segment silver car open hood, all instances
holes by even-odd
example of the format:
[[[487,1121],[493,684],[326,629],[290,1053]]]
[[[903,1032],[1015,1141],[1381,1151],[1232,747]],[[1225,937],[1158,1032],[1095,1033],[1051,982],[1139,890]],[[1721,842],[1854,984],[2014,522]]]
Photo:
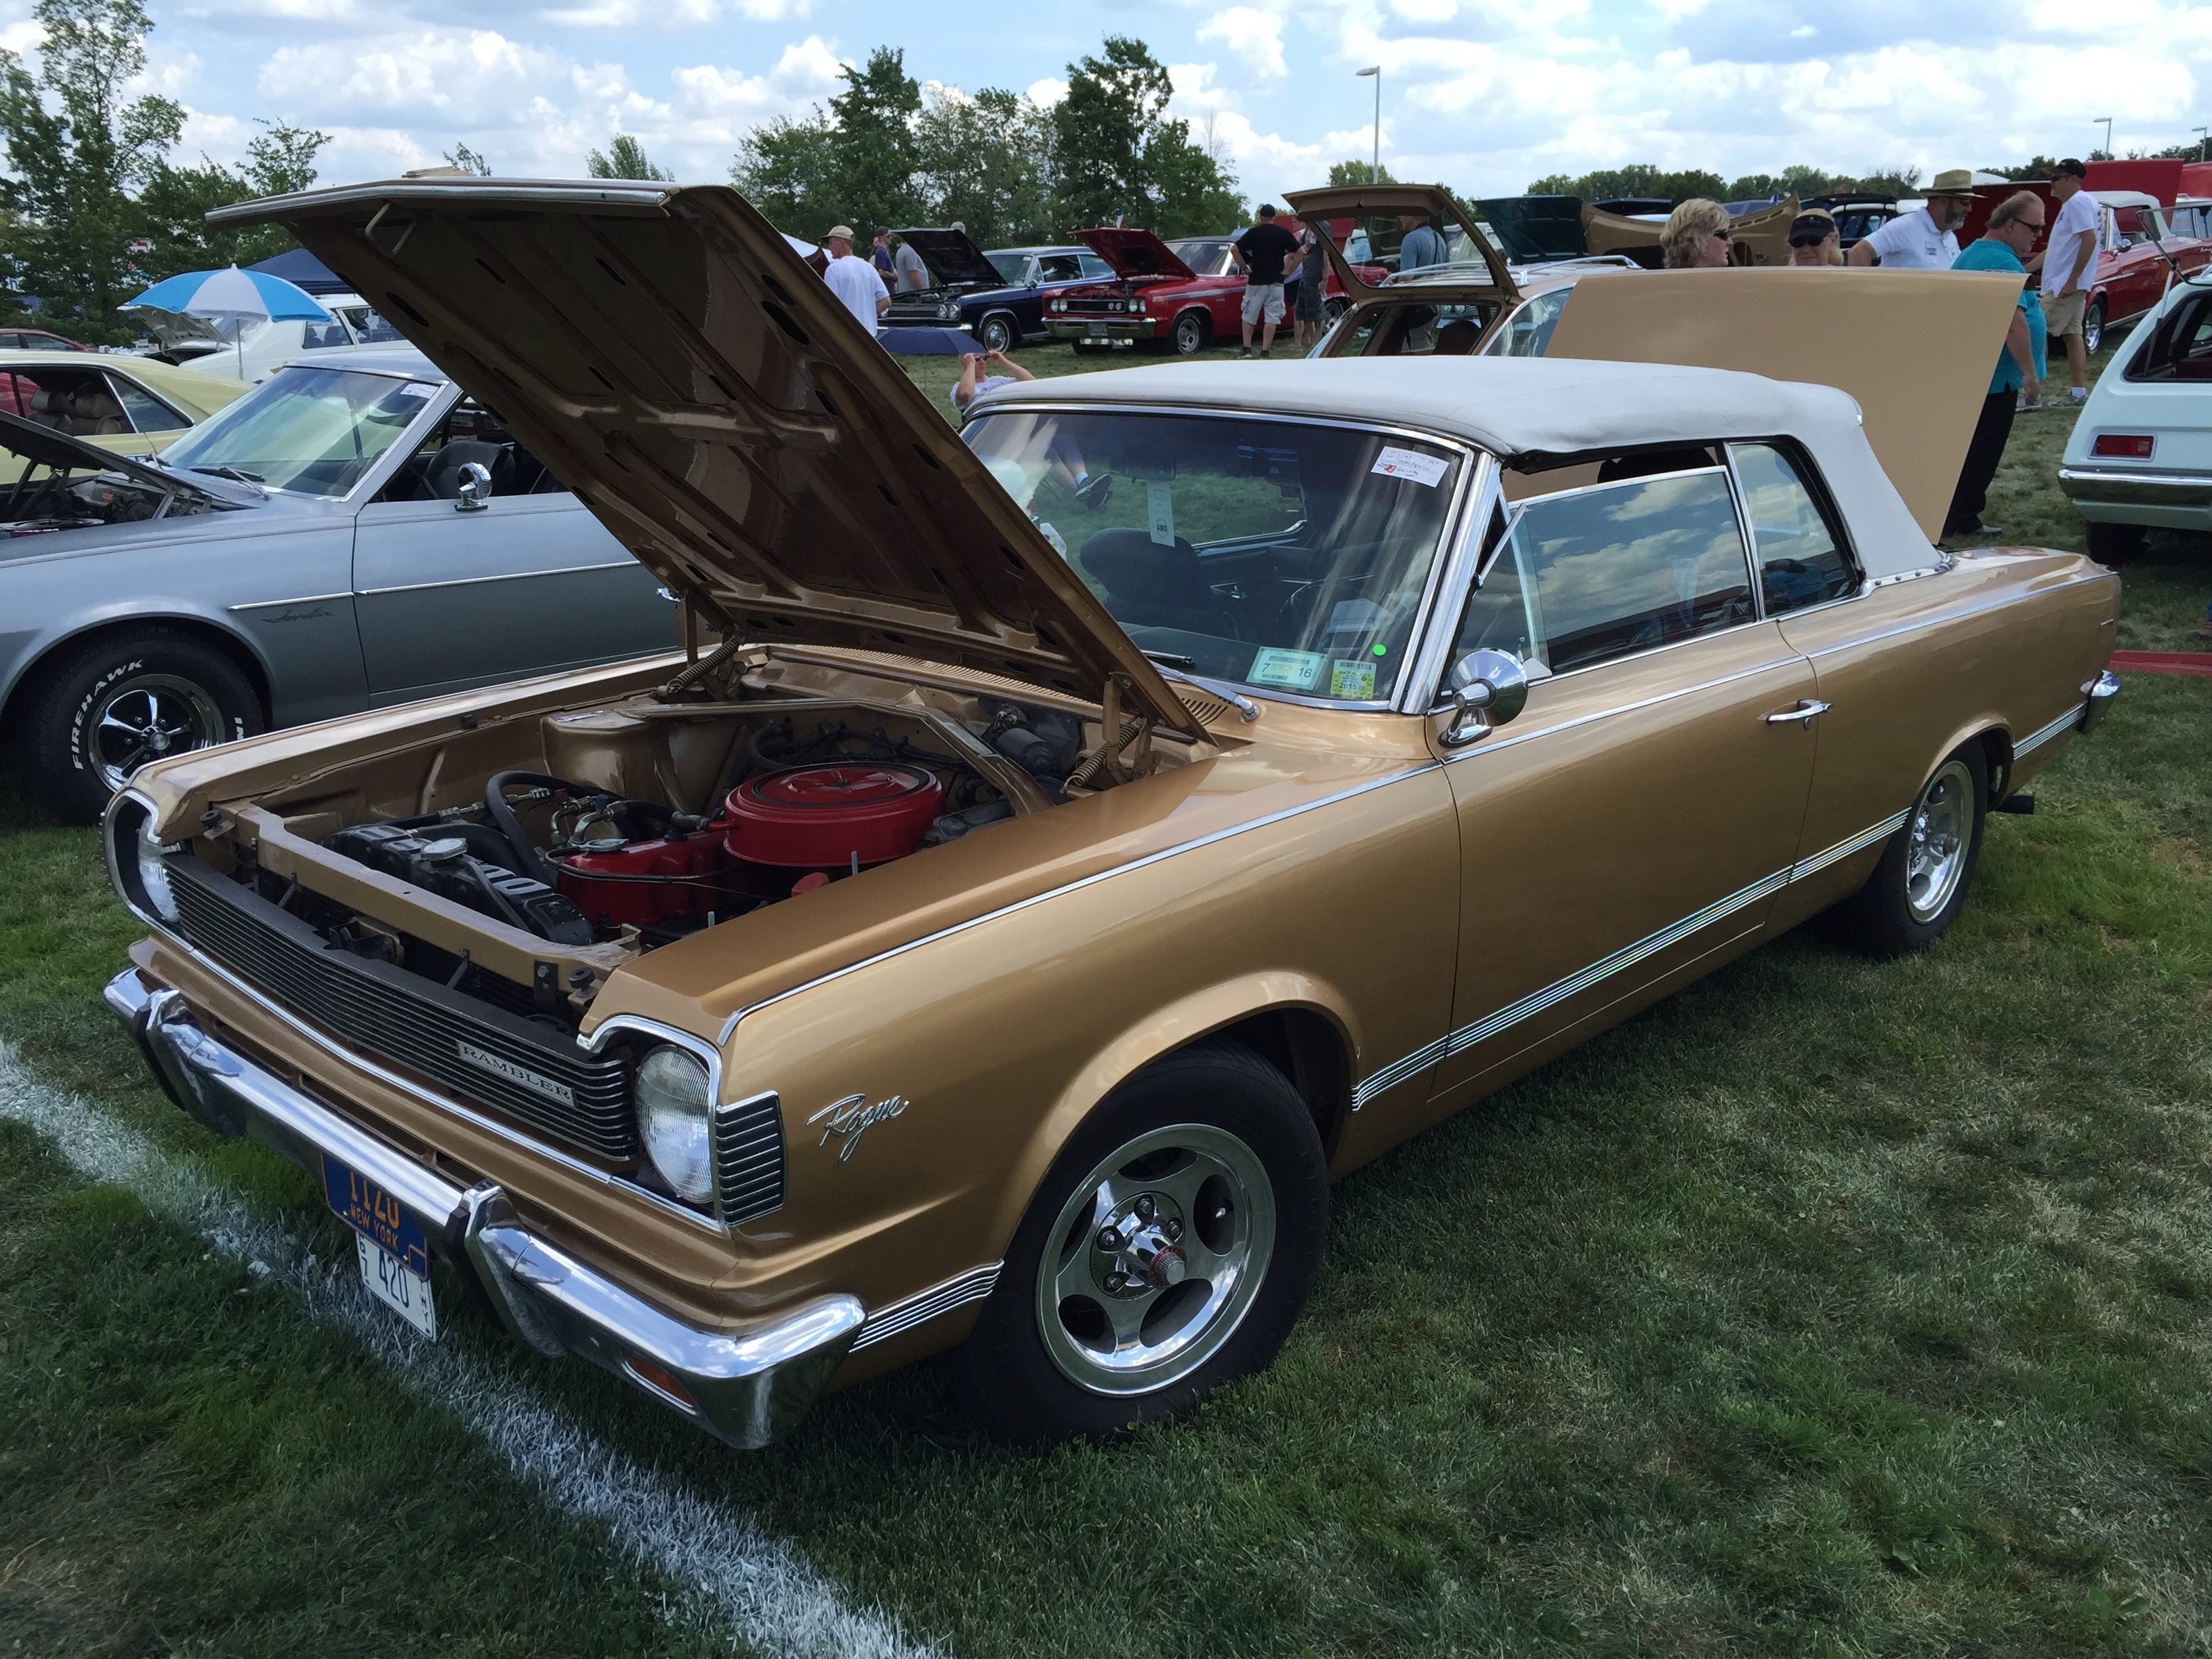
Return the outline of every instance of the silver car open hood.
[[[280,223],[328,264],[356,277],[364,297],[564,480],[632,552],[720,629],[750,641],[813,642],[910,655],[981,669],[1095,701],[1118,678],[1121,699],[1194,736],[1204,729],[1127,635],[915,386],[750,204],[728,187],[429,179],[335,188],[245,204],[209,216],[213,224]]]

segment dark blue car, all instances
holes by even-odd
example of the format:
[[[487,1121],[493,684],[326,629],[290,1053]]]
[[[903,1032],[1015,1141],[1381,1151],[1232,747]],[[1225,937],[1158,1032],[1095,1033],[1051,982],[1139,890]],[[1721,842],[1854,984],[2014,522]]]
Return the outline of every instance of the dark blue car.
[[[1047,297],[1079,284],[1113,279],[1113,270],[1091,250],[1078,246],[1010,248],[983,252],[961,229],[911,228],[895,233],[914,247],[930,273],[933,286],[921,289],[896,290],[884,321],[887,326],[929,325],[964,328],[987,349],[1011,350],[1024,340],[1046,337],[1042,308]]]

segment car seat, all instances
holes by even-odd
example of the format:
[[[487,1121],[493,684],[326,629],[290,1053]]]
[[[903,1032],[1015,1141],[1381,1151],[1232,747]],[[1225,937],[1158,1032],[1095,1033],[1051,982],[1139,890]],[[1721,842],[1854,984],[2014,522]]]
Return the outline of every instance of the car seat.
[[[70,393],[67,403],[74,422],[70,429],[79,435],[114,435],[129,432],[130,425],[117,401],[105,386],[89,382]]]
[[[425,483],[430,499],[459,500],[463,467],[471,462],[484,466],[489,474],[493,497],[513,493],[515,478],[512,444],[496,444],[477,440],[461,439],[447,442],[434,456],[425,471]]]
[[[1235,619],[1226,603],[1207,586],[1194,546],[1179,536],[1170,544],[1156,543],[1144,528],[1116,528],[1097,532],[1084,543],[1079,556],[1082,567],[1103,585],[1113,600],[1115,617],[1122,624],[1178,628],[1199,633],[1237,637]]]

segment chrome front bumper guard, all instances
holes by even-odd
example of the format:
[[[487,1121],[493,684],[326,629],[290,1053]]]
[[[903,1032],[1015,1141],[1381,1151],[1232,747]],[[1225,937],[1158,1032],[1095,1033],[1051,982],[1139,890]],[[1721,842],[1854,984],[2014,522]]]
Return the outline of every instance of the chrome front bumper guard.
[[[546,1357],[580,1354],[629,1381],[731,1445],[750,1450],[770,1443],[802,1417],[851,1347],[865,1314],[851,1296],[824,1296],[770,1323],[734,1334],[696,1327],[665,1313],[522,1225],[502,1188],[489,1182],[463,1188],[337,1114],[201,1029],[173,988],[149,988],[133,968],[108,983],[103,999],[132,1036],[164,1090],[179,1107],[221,1136],[259,1139],[319,1180],[325,1154],[373,1181],[417,1217],[432,1249],[480,1294],[510,1334]]]
[[[2095,729],[2106,717],[2121,689],[2122,683],[2118,675],[2107,669],[2083,688],[2086,701],[2075,727],[2079,732],[2087,733]]]

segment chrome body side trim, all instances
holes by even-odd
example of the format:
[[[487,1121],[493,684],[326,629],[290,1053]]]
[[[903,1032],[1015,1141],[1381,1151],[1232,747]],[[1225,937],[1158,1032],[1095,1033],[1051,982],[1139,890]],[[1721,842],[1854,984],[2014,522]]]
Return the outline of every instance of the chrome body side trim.
[[[1697,694],[1781,668],[1792,666],[1803,659],[1793,654],[1691,685],[1675,688],[1644,698],[1522,732],[1492,736],[1478,747],[1469,748],[1446,759],[1447,765],[1477,756],[1495,753],[1516,744]],[[1532,690],[1537,686],[1552,684],[1573,675],[1614,665],[1601,664],[1532,683]],[[1686,641],[1656,649],[1672,649],[1693,641]],[[1762,627],[1768,624],[1753,622],[1741,626]],[[1697,636],[1701,640],[1718,635]]]
[[[525,571],[357,590],[356,594],[337,597],[372,597],[459,586],[471,586],[551,576],[562,576],[597,570],[635,568],[637,562],[633,558],[550,569]]]
[[[1826,867],[1889,836],[1903,825],[1908,814],[1899,811],[1816,854],[1797,860],[1626,946],[1609,956],[1425,1045],[1364,1079],[1352,1091],[1352,1109],[1356,1112],[1376,1096],[1422,1073],[1445,1058],[1456,1055],[1646,958]]]
[[[1004,1262],[993,1262],[970,1270],[870,1313],[851,1345],[854,1353],[907,1332],[957,1307],[988,1297],[994,1291]]]
[[[294,605],[310,605],[351,599],[355,595],[349,591],[344,592],[308,595],[286,599],[232,605],[226,608],[234,614],[257,611],[262,609],[280,609]]]
[[[174,989],[149,989],[134,967],[108,984],[103,997],[178,1105],[225,1138],[252,1136],[320,1179],[325,1156],[374,1182],[416,1218],[433,1253],[479,1285],[509,1334],[544,1355],[580,1355],[627,1379],[731,1445],[750,1449],[768,1444],[799,1421],[849,1351],[866,1315],[854,1297],[820,1296],[762,1324],[734,1331],[696,1326],[667,1312],[524,1225],[495,1182],[464,1189],[200,1030]]]
[[[2075,707],[2035,732],[2019,740],[2014,746],[2014,757],[2015,762],[2072,728],[2084,718],[2085,707]]]
[[[1437,769],[1440,763],[1431,760],[1396,773],[1368,781],[1323,798],[1213,831],[1024,898],[890,948],[744,1006],[729,1014],[719,1032],[717,1042],[726,1048],[743,1018],[804,993],[892,959],[905,953],[1064,896],[1191,852],[1417,777]]]
[[[1827,645],[1804,653],[1808,659],[1817,662],[1820,659],[1946,624],[1963,621],[1993,611],[2004,609],[2018,602],[2014,598],[2003,598],[1965,611],[1948,611],[1919,618],[1890,629]],[[1939,569],[1900,573],[1897,577],[1882,579],[1873,586],[1887,585],[1890,581],[1917,580],[1923,576],[1942,574]],[[2082,577],[2047,592],[2062,592],[2067,587],[2104,578],[2100,575]],[[1796,613],[1785,613],[1779,620],[1785,627]]]

